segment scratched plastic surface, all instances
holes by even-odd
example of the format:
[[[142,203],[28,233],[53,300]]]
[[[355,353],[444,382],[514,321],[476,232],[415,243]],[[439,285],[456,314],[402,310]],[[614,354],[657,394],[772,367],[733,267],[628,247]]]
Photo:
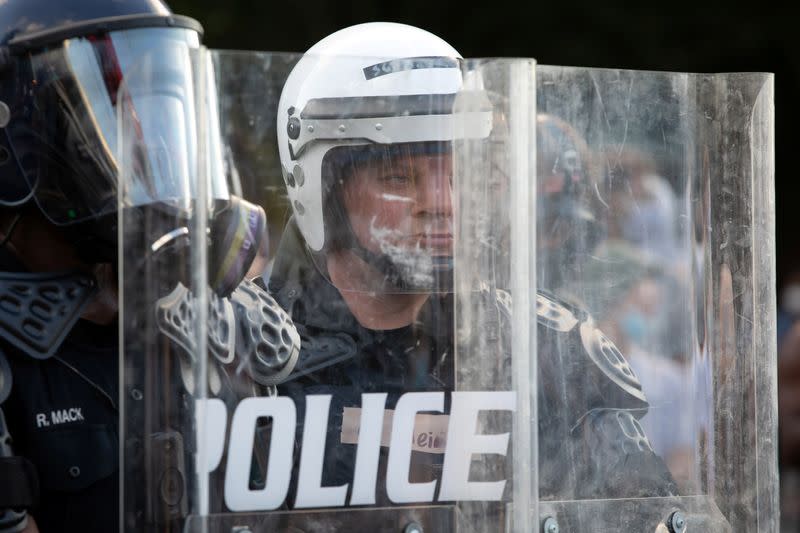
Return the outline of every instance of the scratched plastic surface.
[[[588,311],[617,352],[598,341],[598,357],[625,386],[638,386],[649,404],[647,413],[632,411],[650,446],[665,463],[676,485],[670,498],[603,503],[603,493],[583,499],[581,485],[593,480],[584,478],[575,485],[576,498],[550,497],[540,484],[541,516],[557,516],[563,531],[654,531],[653,524],[681,508],[689,531],[777,531],[775,348],[774,344],[773,109],[772,76],[763,74],[727,74],[711,75],[591,69],[539,65],[537,69],[538,160],[537,205],[537,285]],[[623,499],[641,497],[634,482],[606,497]],[[585,381],[564,392],[565,396],[588,394],[590,383]],[[556,349],[554,354],[539,353],[540,366],[552,356],[565,356]],[[548,447],[544,436],[540,434],[539,455]],[[687,502],[703,502],[690,510]]]
[[[534,531],[555,520],[561,531],[668,531],[680,517],[687,531],[777,531],[776,424],[773,267],[773,98],[770,74],[703,75],[543,66],[524,59],[389,62],[384,58],[335,58],[369,66],[382,65],[379,80],[388,86],[404,72],[431,69],[458,74],[452,98],[427,97],[389,102],[367,98],[299,104],[293,111],[279,107],[281,89],[301,55],[210,51],[216,85],[216,110],[198,121],[200,131],[219,129],[225,167],[241,184],[231,190],[266,210],[269,234],[254,272],[297,325],[302,345],[295,371],[278,386],[259,384],[243,359],[225,364],[212,357],[196,357],[185,370],[195,383],[209,381],[207,393],[188,395],[188,409],[147,394],[129,409],[172,410],[182,424],[186,489],[172,527],[190,531],[456,531]],[[336,175],[330,188],[346,208],[322,198],[320,220],[342,255],[351,255],[345,275],[314,242],[308,184]],[[425,301],[409,326],[383,327],[376,316],[351,313],[360,299],[379,293],[391,304],[401,299]],[[425,201],[439,214],[427,237],[399,238],[405,215]],[[292,116],[297,118],[291,166],[281,162],[280,130]],[[364,279],[359,265],[377,255],[398,266]],[[366,202],[373,190],[348,185],[371,177],[393,188]],[[149,509],[169,509],[163,492],[148,500]],[[442,256],[452,258],[452,279],[441,275]],[[319,150],[317,171],[300,155]],[[141,456],[129,455],[133,467],[144,467]],[[354,128],[364,136],[343,142]],[[341,233],[345,221],[356,240]],[[413,190],[406,178],[416,172]]]

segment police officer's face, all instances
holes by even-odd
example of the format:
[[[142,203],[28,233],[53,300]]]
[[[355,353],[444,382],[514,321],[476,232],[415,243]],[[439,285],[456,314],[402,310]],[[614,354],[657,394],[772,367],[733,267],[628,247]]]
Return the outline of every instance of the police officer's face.
[[[435,256],[452,256],[453,237],[452,216],[452,154],[439,154],[411,154],[370,161],[358,167],[343,185],[343,198],[353,231],[360,244],[372,252],[387,254],[407,253],[413,255],[424,253]]]

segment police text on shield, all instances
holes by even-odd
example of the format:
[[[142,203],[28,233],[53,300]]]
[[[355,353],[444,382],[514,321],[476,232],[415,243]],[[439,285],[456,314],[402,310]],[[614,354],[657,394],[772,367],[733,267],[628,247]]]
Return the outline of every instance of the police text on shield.
[[[283,396],[248,398],[239,403],[232,418],[228,448],[224,488],[225,503],[229,509],[237,512],[275,510],[287,499],[292,473],[297,410],[291,398]],[[331,395],[307,395],[294,508],[337,507],[374,504],[386,398],[387,393],[366,393],[361,396],[360,424],[350,500],[346,502],[349,485],[323,486],[321,482]],[[483,482],[469,480],[470,462],[475,454],[494,454],[506,456],[509,444],[509,433],[491,434],[476,434],[478,414],[483,411],[514,411],[517,407],[515,393],[510,391],[452,391],[443,467],[437,501],[499,501],[502,497],[506,480]],[[395,503],[433,502],[437,480],[423,483],[408,482],[416,414],[423,412],[443,412],[445,392],[407,392],[399,398],[394,409],[385,484],[388,498]],[[205,435],[205,469],[198,467],[199,473],[215,471],[221,461],[225,445],[225,433],[218,429],[226,427],[227,412],[222,400],[210,399],[196,403],[198,431]],[[250,473],[256,424],[259,418],[272,418],[272,427],[266,482],[263,488],[250,489]]]

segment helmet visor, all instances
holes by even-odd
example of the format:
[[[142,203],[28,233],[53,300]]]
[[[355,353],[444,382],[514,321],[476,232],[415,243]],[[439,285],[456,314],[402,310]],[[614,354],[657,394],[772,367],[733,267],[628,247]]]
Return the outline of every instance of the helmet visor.
[[[195,122],[195,102],[198,82],[192,51],[200,47],[197,31],[181,28],[136,28],[69,39],[56,46],[33,53],[19,64],[27,71],[27,90],[18,90],[9,131],[15,158],[41,209],[53,223],[64,225],[102,216],[117,211],[119,197],[125,206],[159,203],[185,205],[196,193],[196,174],[190,163],[195,160],[197,137]],[[137,175],[120,191],[121,156],[136,157]],[[224,173],[211,171],[211,195],[226,197],[228,189]]]

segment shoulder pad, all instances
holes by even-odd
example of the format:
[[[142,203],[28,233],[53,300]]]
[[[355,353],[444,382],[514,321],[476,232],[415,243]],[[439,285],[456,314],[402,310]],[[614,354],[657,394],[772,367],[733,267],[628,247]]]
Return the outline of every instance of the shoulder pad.
[[[562,332],[567,332],[573,329],[579,323],[579,317],[575,310],[570,308],[566,303],[549,294],[539,291],[536,297],[536,304],[537,322],[541,325],[554,330]]]
[[[195,308],[195,297],[187,287],[178,282],[170,294],[162,297],[155,304],[157,324],[160,331],[182,349],[185,356],[193,360],[197,350],[194,314],[191,310]],[[222,364],[232,363],[234,356],[234,346],[235,338],[232,332],[234,328],[234,309],[232,302],[237,298],[232,294],[230,299],[218,297],[213,291],[209,291],[207,330],[207,347],[209,354]]]
[[[54,354],[79,318],[84,308],[96,289],[96,282],[90,275],[72,272],[52,273],[28,273],[0,272],[0,337],[25,354],[36,359],[47,359]]]
[[[634,371],[616,345],[591,321],[586,321],[580,324],[580,335],[586,354],[605,375],[628,394],[633,397],[646,403],[646,400],[641,385]]]
[[[271,386],[281,383],[290,375],[297,363],[301,344],[300,336],[291,318],[261,285],[245,280],[237,288],[230,297],[237,321],[235,351],[239,359],[252,379],[265,386]]]
[[[616,345],[598,328],[589,313],[550,294],[537,292],[538,345],[541,380],[562,380],[565,385],[563,392],[573,414],[578,416],[592,409],[607,408],[634,409],[643,417],[648,405],[638,378]]]

